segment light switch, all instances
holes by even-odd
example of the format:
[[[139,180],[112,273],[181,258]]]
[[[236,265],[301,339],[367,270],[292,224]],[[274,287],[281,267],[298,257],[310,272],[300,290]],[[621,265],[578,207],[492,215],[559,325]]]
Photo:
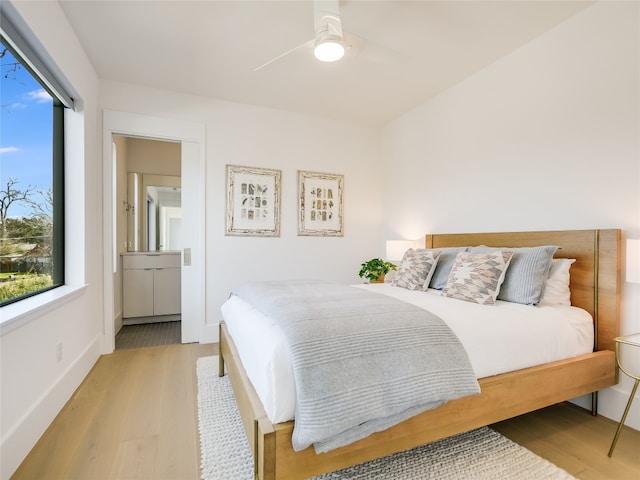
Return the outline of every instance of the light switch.
[[[184,266],[191,266],[191,249],[189,248],[184,248],[183,253],[184,254],[183,257],[184,258],[183,263]]]

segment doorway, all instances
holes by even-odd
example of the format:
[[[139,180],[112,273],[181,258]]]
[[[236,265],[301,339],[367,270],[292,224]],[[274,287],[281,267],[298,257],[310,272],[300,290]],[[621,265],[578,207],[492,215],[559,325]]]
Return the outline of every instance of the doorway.
[[[181,342],[181,263],[180,259],[181,243],[181,143],[173,141],[117,135],[113,135],[115,196],[113,227],[115,231],[116,261],[114,272],[114,327],[116,348],[140,346],[163,345]],[[161,270],[150,270],[154,265]],[[140,325],[153,324],[145,327]]]
[[[203,336],[205,314],[204,279],[204,163],[205,128],[203,124],[104,110],[103,120],[104,229],[104,303],[103,336],[101,340],[102,353],[114,352],[115,344],[115,311],[114,307],[115,281],[115,252],[118,246],[114,237],[113,219],[115,208],[115,191],[112,137],[116,135],[156,139],[179,143],[182,161],[180,170],[182,190],[181,200],[182,206],[181,230],[184,241],[180,252],[181,264],[181,292],[182,316],[181,335],[183,343],[200,342]]]

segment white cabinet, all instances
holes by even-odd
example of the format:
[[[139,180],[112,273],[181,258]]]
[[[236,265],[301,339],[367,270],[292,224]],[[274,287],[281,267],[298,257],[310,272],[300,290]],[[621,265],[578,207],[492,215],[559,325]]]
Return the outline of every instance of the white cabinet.
[[[154,315],[154,269],[131,269],[123,268],[123,318],[150,316]]]
[[[122,259],[123,271],[123,318],[153,317],[170,315],[177,316],[181,313],[181,280],[180,253],[133,253],[123,255]],[[166,318],[157,320],[166,320]]]
[[[154,315],[180,314],[181,310],[181,287],[180,268],[162,268],[158,269],[154,269]]]

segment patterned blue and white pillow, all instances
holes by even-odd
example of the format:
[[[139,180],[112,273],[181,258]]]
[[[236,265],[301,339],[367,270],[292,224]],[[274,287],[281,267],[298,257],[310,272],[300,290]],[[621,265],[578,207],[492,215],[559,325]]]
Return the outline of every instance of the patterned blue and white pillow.
[[[509,247],[493,248],[482,245],[470,248],[469,253],[488,253],[507,249],[514,253],[497,299],[527,305],[536,305],[542,299],[554,255],[559,247],[555,246],[542,246],[513,248]]]
[[[443,296],[486,305],[494,305],[513,255],[511,251],[504,250],[485,254],[462,252],[457,255],[446,285],[442,292]]]
[[[423,287],[433,274],[436,265],[438,261],[439,252],[423,249],[408,249],[405,253],[402,261],[392,282],[392,285],[411,290],[423,290]]]

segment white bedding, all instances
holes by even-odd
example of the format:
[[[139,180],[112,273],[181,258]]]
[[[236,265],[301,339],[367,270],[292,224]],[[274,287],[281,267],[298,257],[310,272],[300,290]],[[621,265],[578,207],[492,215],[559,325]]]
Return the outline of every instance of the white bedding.
[[[478,379],[591,352],[593,348],[593,326],[591,316],[585,311],[576,307],[558,305],[548,306],[532,306],[500,301],[493,306],[486,306],[454,299],[442,297],[439,291],[433,290],[426,292],[408,290],[385,284],[362,284],[355,287],[390,295],[432,311],[446,322],[458,337],[466,350]],[[236,296],[232,296],[222,305],[222,316],[237,348],[246,372],[263,404],[270,421],[276,423],[292,420],[294,416],[295,398],[295,388],[291,364],[281,331],[270,319]]]

